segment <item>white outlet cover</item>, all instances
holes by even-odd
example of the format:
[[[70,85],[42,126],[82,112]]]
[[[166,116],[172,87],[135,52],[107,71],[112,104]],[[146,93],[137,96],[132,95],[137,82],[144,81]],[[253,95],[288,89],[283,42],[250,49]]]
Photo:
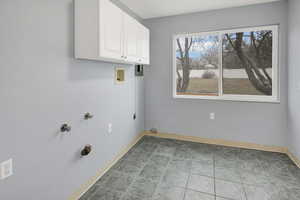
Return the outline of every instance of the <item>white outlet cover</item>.
[[[111,133],[112,131],[112,124],[110,122],[108,125],[108,133]]]
[[[213,120],[215,119],[215,113],[210,113],[210,119]]]
[[[0,166],[1,166],[1,172],[0,177],[1,179],[5,179],[8,178],[8,177],[13,175],[13,164],[12,159],[9,159],[9,160],[2,162]]]

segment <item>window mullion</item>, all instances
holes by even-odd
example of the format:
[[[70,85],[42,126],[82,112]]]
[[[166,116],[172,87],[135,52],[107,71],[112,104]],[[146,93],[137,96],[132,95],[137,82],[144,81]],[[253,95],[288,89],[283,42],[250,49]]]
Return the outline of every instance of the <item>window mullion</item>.
[[[223,70],[222,61],[223,63],[222,56],[223,52],[222,47],[223,44],[221,43],[223,43],[222,38],[222,33],[219,33],[219,54],[218,52],[219,58],[219,79],[218,83],[219,91],[219,97],[222,97],[223,95]]]

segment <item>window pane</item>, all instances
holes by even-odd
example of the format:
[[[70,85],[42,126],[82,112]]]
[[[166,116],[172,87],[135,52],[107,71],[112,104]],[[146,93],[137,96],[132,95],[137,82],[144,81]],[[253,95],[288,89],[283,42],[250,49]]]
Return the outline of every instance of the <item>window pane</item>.
[[[223,81],[223,94],[248,95],[259,95],[272,96],[272,44],[273,34],[271,30],[262,30],[264,31],[243,32],[227,34],[223,35]]]
[[[212,35],[208,36],[182,37],[176,39],[176,72],[176,87],[177,95],[200,95],[217,96],[218,94],[219,65],[219,60],[218,56],[219,52],[219,46],[220,44],[218,35]]]

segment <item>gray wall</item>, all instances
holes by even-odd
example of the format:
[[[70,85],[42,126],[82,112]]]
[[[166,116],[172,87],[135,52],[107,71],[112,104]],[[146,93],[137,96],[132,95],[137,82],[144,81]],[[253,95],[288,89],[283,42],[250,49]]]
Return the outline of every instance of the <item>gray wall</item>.
[[[260,144],[285,146],[287,142],[287,43],[287,1],[273,3],[212,11],[178,16],[168,17],[146,20],[145,23],[150,29],[151,33],[151,66],[146,69],[145,88],[147,92],[145,97],[146,117],[146,130],[155,127],[161,132],[176,133],[207,138],[214,138],[255,143]],[[269,25],[270,24],[280,24],[280,51],[279,56],[280,72],[281,104],[263,103],[232,102],[205,100],[172,99],[172,35],[177,33],[209,31],[222,29],[226,29],[249,26]],[[209,120],[209,112],[216,112],[216,121]]]
[[[289,148],[300,160],[300,110],[300,77],[299,78],[300,71],[300,59],[299,55],[300,49],[300,41],[299,37],[300,33],[300,0],[289,0],[289,61],[289,107],[288,111],[289,133],[290,133],[289,138]]]
[[[13,157],[14,165],[14,176],[0,182],[0,200],[65,200],[81,185],[95,175],[97,171],[114,158],[119,151],[130,143],[144,129],[143,78],[135,79],[132,66],[125,66],[128,75],[126,85],[114,85],[114,67],[120,65],[98,62],[73,60],[73,9],[72,0],[47,1],[31,0],[23,1],[1,0],[0,5],[0,124],[0,162]],[[79,152],[85,144],[92,144],[94,148],[92,154],[85,158],[79,158]],[[59,133],[60,125],[65,122],[70,123],[73,130],[68,134]],[[83,114],[88,111],[96,116],[90,121],[83,121]],[[135,99],[137,100],[138,119],[133,122],[132,115],[135,109]],[[113,133],[107,134],[107,126],[109,122],[113,122]],[[135,80],[137,84],[137,93],[135,97]]]

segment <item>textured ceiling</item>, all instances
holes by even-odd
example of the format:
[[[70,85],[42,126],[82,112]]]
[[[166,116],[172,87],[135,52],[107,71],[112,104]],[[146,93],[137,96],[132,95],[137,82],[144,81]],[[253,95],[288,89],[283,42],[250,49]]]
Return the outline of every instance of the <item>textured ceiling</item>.
[[[265,3],[272,2],[280,0],[118,0],[125,5],[135,13],[144,19],[176,15],[195,12],[211,10],[233,7],[243,6],[255,4]]]

